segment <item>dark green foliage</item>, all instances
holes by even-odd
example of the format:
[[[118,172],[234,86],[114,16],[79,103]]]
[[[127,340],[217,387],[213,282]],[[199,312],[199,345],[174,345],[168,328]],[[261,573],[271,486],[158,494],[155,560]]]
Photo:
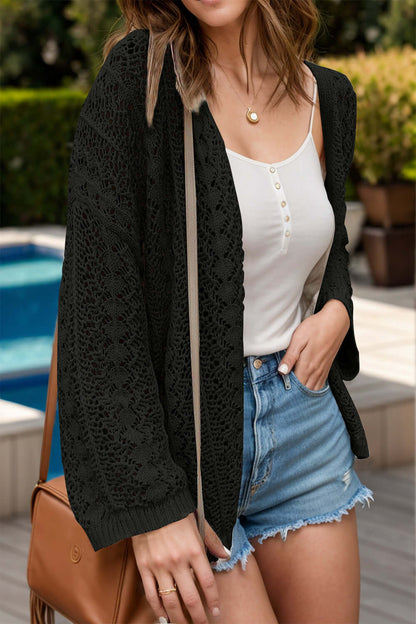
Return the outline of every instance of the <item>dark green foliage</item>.
[[[84,55],[74,42],[70,30],[73,21],[65,16],[65,10],[71,0],[0,0],[0,17],[2,28],[2,36],[0,42],[0,85],[5,86],[16,86],[29,88],[51,86],[60,86],[71,83],[78,76],[77,67],[86,64]]]
[[[1,203],[2,225],[22,225],[38,223],[64,224],[66,217],[66,195],[67,178],[70,150],[77,119],[85,97],[84,93],[67,89],[40,89],[34,90],[4,89],[0,95],[2,147],[0,155],[1,179]]]

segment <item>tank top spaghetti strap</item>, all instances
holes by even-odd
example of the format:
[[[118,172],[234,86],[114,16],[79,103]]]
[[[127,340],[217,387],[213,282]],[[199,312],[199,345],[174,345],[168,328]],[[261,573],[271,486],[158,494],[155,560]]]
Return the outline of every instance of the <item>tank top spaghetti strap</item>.
[[[317,83],[316,78],[314,77],[313,101],[311,108],[310,119],[308,133],[309,136],[312,132],[313,121],[314,113],[316,105]]]

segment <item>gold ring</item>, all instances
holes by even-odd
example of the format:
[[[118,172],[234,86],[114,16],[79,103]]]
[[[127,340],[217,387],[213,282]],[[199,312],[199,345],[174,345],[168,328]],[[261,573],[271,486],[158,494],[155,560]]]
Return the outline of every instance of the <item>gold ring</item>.
[[[174,583],[174,587],[169,589],[162,590],[158,590],[159,595],[169,594],[169,593],[177,591],[177,586],[175,580]]]

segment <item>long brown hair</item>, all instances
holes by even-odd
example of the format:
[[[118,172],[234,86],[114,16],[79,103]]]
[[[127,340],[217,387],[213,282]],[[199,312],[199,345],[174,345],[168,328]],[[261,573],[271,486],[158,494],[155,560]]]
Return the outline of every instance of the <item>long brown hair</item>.
[[[149,42],[148,74],[146,100],[146,115],[148,126],[152,124],[165,52],[168,45],[174,44],[176,73],[180,78],[177,86],[183,102],[189,109],[197,111],[206,94],[215,98],[210,71],[210,62],[213,57],[214,42],[201,29],[197,18],[178,0],[117,0],[124,19],[123,25],[106,39],[103,48],[103,63],[114,45],[134,29],[149,29]],[[313,0],[251,0],[245,13],[239,39],[240,51],[247,70],[243,44],[247,21],[253,11],[258,11],[259,39],[265,54],[279,79],[268,101],[269,104],[283,80],[287,93],[295,104],[299,105],[299,96],[312,104],[312,100],[303,87],[303,60],[311,60],[315,56],[313,44],[321,24],[321,16]],[[284,94],[282,93],[275,103],[279,103]]]

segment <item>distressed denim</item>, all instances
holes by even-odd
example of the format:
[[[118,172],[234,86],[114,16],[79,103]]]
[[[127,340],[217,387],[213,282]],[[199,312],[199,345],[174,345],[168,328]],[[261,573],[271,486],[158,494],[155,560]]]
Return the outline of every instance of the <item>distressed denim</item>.
[[[244,446],[243,469],[237,517],[232,536],[231,558],[227,560],[220,559],[210,565],[217,571],[232,569],[239,560],[245,571],[248,555],[256,549],[247,541],[255,536],[260,544],[267,538],[279,534],[284,542],[289,532],[308,524],[338,521],[358,502],[370,504],[369,499],[374,500],[372,491],[362,484],[354,468],[355,455],[352,451],[348,431],[327,379],[321,389],[311,390],[301,383],[292,370],[286,375],[281,375],[277,369],[286,349],[262,356],[246,356],[244,372]]]

